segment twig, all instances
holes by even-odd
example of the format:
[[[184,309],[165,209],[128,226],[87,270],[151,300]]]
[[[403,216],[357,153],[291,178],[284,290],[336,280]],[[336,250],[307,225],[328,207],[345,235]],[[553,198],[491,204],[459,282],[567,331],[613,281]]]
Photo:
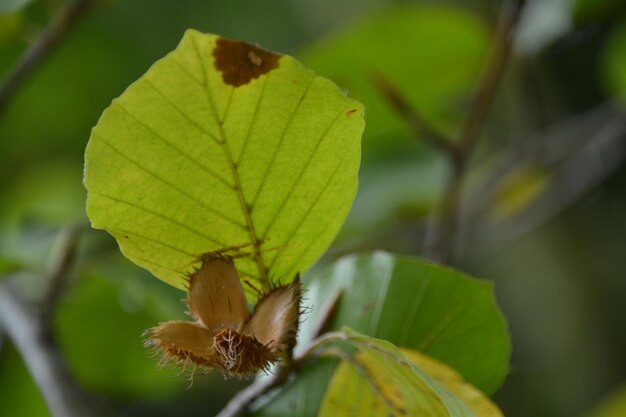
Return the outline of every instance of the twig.
[[[430,244],[427,248],[427,252],[431,257],[445,263],[449,263],[454,254],[454,244],[458,221],[463,182],[466,169],[487,117],[505,69],[511,50],[513,34],[518,22],[526,0],[511,0],[505,4],[500,22],[495,37],[490,58],[487,64],[486,69],[479,83],[467,116],[460,130],[459,137],[457,141],[458,152],[450,158],[452,172],[438,215],[430,224],[427,234]]]
[[[54,17],[48,26],[24,53],[17,64],[8,74],[0,87],[0,116],[5,109],[18,88],[33,70],[44,61],[67,32],[84,12],[93,4],[95,0],[73,0],[64,4]]]
[[[459,152],[450,139],[446,137],[431,126],[417,111],[408,101],[400,91],[381,73],[374,73],[371,77],[371,82],[378,91],[396,111],[399,115],[403,117],[416,136],[425,140],[435,147],[450,155],[455,155]]]
[[[340,332],[329,332],[313,340],[302,354],[290,362],[288,366],[281,366],[275,375],[264,379],[259,379],[235,395],[216,417],[237,417],[247,410],[253,402],[273,389],[282,385],[288,380],[290,375],[298,371],[302,366],[305,363],[315,355],[320,347],[330,342],[344,339],[344,334]]]
[[[244,389],[238,392],[229,402],[224,409],[223,408],[215,417],[235,417],[241,415],[248,407],[254,401],[274,388],[286,382],[290,372],[282,372],[264,379],[259,379]]]
[[[94,415],[88,404],[87,396],[74,381],[56,345],[49,328],[40,318],[31,305],[26,302],[11,286],[11,279],[5,279],[0,284],[0,326],[19,351],[34,381],[39,388],[53,416],[58,417],[85,417]]]
[[[513,34],[518,23],[526,0],[510,0],[504,3],[502,14],[494,40],[490,58],[478,86],[468,113],[459,135],[459,144],[464,154],[469,155],[476,144],[489,112],[509,58],[512,46]]]
[[[66,286],[70,276],[69,271],[75,256],[77,246],[81,233],[79,227],[71,227],[61,232],[61,240],[59,252],[54,258],[54,261],[50,268],[47,279],[48,287],[41,301],[40,310],[43,320],[49,319],[55,305]]]

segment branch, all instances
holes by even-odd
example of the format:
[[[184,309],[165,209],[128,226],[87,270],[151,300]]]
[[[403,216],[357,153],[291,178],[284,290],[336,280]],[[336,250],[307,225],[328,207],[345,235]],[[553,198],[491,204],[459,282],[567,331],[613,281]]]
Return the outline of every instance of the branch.
[[[510,55],[514,31],[519,21],[526,0],[510,0],[505,2],[487,66],[479,83],[468,113],[459,135],[459,143],[463,153],[467,156],[471,153],[476,144],[487,117],[497,91]]]
[[[54,307],[60,296],[65,288],[70,277],[69,270],[75,257],[76,250],[81,233],[79,227],[72,227],[62,231],[59,253],[54,257],[54,261],[50,268],[47,279],[48,283],[48,287],[41,301],[41,311],[42,319],[46,320],[50,318]]]
[[[321,346],[333,341],[341,340],[344,335],[340,332],[328,332],[313,340],[308,345],[304,352],[292,361],[288,363],[288,366],[283,366],[279,368],[276,374],[264,379],[259,379],[235,395],[216,417],[237,417],[247,410],[250,405],[257,399],[275,388],[284,384],[288,380],[290,375],[297,372],[302,366],[305,363],[313,357]]]
[[[56,417],[83,417],[95,415],[90,409],[86,395],[79,387],[72,377],[58,349],[48,326],[43,323],[35,312],[32,305],[28,304],[11,286],[11,279],[7,278],[0,282],[0,326],[19,351],[35,383],[39,388],[45,400],[52,415]]]
[[[215,417],[236,417],[242,414],[249,406],[254,401],[274,388],[279,386],[286,382],[290,372],[281,372],[276,375],[263,379],[259,379],[241,391],[238,392],[228,403],[225,408],[220,411]]]
[[[24,53],[17,64],[8,74],[0,87],[0,116],[5,109],[17,90],[24,81],[49,55],[59,43],[60,41],[77,20],[96,0],[72,0],[64,4],[54,17],[48,26],[31,45]]]
[[[452,158],[456,158],[457,150],[451,140],[433,128],[413,107],[399,90],[383,75],[379,73],[374,73],[371,78],[371,82],[378,91],[405,121],[412,130],[416,137],[420,137],[427,141],[433,146],[448,154]]]
[[[490,58],[476,91],[466,118],[461,128],[457,142],[458,152],[455,159],[451,159],[452,173],[438,214],[429,225],[426,238],[426,252],[432,258],[444,263],[449,263],[454,254],[455,239],[459,218],[459,209],[462,196],[462,189],[465,172],[487,117],[497,91],[510,55],[514,30],[518,23],[526,0],[510,0],[505,4],[495,37]]]

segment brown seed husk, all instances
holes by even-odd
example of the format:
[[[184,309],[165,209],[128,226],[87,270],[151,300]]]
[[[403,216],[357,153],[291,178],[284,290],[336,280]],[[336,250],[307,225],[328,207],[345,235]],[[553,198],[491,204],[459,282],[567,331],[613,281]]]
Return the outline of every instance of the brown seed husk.
[[[274,288],[258,302],[251,318],[244,328],[244,334],[251,335],[258,339],[262,343],[269,345],[276,350],[284,350],[293,347],[299,323],[301,292],[301,285],[298,275],[295,280],[290,284]]]
[[[250,315],[239,277],[234,266],[232,259],[214,254],[204,256],[202,267],[189,277],[189,287],[188,302],[191,316],[197,321],[201,323],[210,331],[216,333],[225,328],[229,328],[240,331],[244,323],[249,319]]]
[[[167,363],[172,362],[185,365],[191,362],[197,365],[206,366],[216,366],[219,362],[213,347],[214,339],[213,335],[205,328],[195,323],[180,321],[172,321],[163,323],[151,329],[147,332],[149,338],[146,343],[147,346],[154,346],[158,352],[162,353],[162,362]]]
[[[271,350],[268,346],[264,345],[253,337],[245,336],[231,329],[225,329],[214,337],[214,342],[215,350],[220,361],[220,366],[223,372],[230,374],[250,374],[262,369],[267,369],[269,365],[277,359],[277,353]]]
[[[191,364],[209,369],[217,369],[228,375],[247,375],[268,367],[277,360],[281,352],[294,347],[300,311],[301,288],[298,275],[293,283],[274,288],[258,302],[251,316],[249,312],[239,278],[231,258],[217,254],[208,254],[203,257],[202,267],[189,276],[189,292],[188,301],[190,314],[197,322],[174,321],[163,323],[147,331],[149,338],[146,344],[162,354],[162,363],[172,362],[186,367]]]

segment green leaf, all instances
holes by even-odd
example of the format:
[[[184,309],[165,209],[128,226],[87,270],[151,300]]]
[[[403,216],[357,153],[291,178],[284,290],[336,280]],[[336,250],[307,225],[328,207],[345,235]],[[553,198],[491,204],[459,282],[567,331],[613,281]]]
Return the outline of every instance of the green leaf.
[[[115,236],[124,254],[134,262],[148,269],[159,278],[182,289],[185,283],[184,275],[192,270],[201,254],[235,246],[240,248],[233,253],[247,255],[236,260],[238,272],[255,287],[268,288],[270,279],[289,282],[298,271],[304,272],[327,248],[346,217],[356,192],[363,118],[363,105],[348,98],[331,82],[316,75],[291,57],[275,54],[247,44],[189,30],[175,50],[156,63],[106,109],[91,136],[86,153],[85,185],[88,190],[87,211],[94,227],[105,229]],[[246,287],[252,300],[259,294]]]
[[[475,415],[462,401],[442,385],[408,360],[394,345],[386,341],[372,338],[344,329],[345,336],[352,346],[357,348],[357,353],[349,356],[338,368],[329,387],[319,415],[323,417],[337,417],[359,415],[366,415],[374,417],[417,415],[437,417],[474,417]]]
[[[427,356],[415,351],[408,349],[401,349],[404,356],[420,369],[440,383],[444,385],[447,389],[461,400],[476,416],[483,417],[502,417],[502,411],[492,402],[481,391],[464,381],[458,373],[449,367]]]
[[[596,409],[589,415],[592,417],[623,417],[626,413],[626,384],[619,387],[600,403]]]
[[[306,277],[310,282],[307,297],[312,305],[313,312],[303,324],[302,337],[306,340],[318,321],[320,313],[338,289],[345,289],[328,330],[340,330],[344,325],[373,337],[387,340],[398,346],[416,350],[450,366],[459,372],[465,380],[488,394],[493,393],[501,384],[508,370],[508,362],[511,348],[506,324],[496,304],[491,283],[474,279],[451,268],[444,267],[408,257],[398,257],[382,252],[367,256],[351,256],[344,258],[313,276]]]
[[[21,13],[6,14],[0,14],[0,46],[4,43],[18,37],[23,21],[23,17]]]
[[[82,385],[93,391],[125,398],[152,396],[165,396],[172,393],[184,391],[189,383],[182,378],[173,378],[180,371],[173,369],[158,369],[142,345],[142,333],[154,323],[172,317],[160,311],[163,303],[157,291],[144,291],[138,287],[136,280],[121,278],[133,272],[121,268],[115,268],[120,278],[118,282],[98,276],[82,276],[76,284],[69,288],[63,299],[55,316],[55,331],[72,371]]]
[[[51,417],[50,413],[42,396],[40,391],[34,382],[18,351],[7,339],[3,339],[0,344],[0,380],[4,381],[0,393],[0,415],[9,416]]]
[[[602,60],[604,76],[603,80],[607,91],[619,98],[622,103],[626,103],[626,55],[624,51],[626,48],[626,23],[622,22],[620,25],[616,25],[609,34],[602,56]]]
[[[487,213],[495,222],[503,222],[521,213],[532,205],[546,190],[551,181],[550,172],[543,168],[532,164],[518,167],[502,176],[498,181],[495,193],[490,202],[490,206]]]
[[[380,251],[372,255],[348,256],[327,267],[304,276],[308,289],[305,297],[313,308],[302,324],[297,350],[301,350],[312,337],[311,333],[318,327],[321,316],[339,290],[343,290],[339,303],[327,330],[339,330],[344,326],[349,326],[372,337],[383,338],[403,349],[416,350],[449,366],[459,373],[464,380],[487,394],[493,393],[501,383],[507,372],[511,347],[505,322],[495,303],[492,284],[473,279],[452,269],[405,257],[398,257]],[[311,417],[316,415],[315,408],[323,399],[319,389],[329,384],[329,364],[324,363],[324,370],[317,370],[317,362],[286,386],[271,403],[258,409],[254,417]]]
[[[290,381],[280,389],[279,393],[269,401],[258,404],[256,410],[250,415],[257,417],[313,417],[317,416],[323,399],[332,376],[337,366],[338,362],[336,358],[318,358],[313,362],[307,363],[298,372],[295,378]]]
[[[303,62],[320,73],[331,78],[367,106],[368,125],[365,134],[371,157],[377,157],[391,150],[412,145],[414,141],[407,138],[409,134],[405,121],[393,110],[372,85],[371,78],[374,72],[381,73],[406,96],[425,118],[441,129],[452,132],[463,113],[458,110],[467,101],[482,66],[488,48],[489,34],[485,27],[476,16],[459,8],[405,5],[387,8],[343,27],[340,31],[311,45],[300,54]],[[379,141],[369,136],[378,136]]]

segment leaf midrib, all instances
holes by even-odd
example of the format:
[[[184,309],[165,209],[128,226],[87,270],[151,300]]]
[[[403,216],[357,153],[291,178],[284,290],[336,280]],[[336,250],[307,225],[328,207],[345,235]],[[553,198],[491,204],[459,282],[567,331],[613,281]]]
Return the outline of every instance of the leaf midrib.
[[[227,105],[223,121],[219,118],[210,88],[208,83],[207,68],[194,38],[192,36],[191,41],[202,70],[203,83],[206,93],[209,107],[214,120],[218,127],[220,136],[220,142],[232,174],[234,185],[234,190],[238,197],[252,246],[253,258],[257,266],[259,273],[259,281],[264,291],[269,291],[268,273],[260,251],[260,243],[252,220],[251,209],[246,201],[241,187],[241,183],[238,171],[227,143],[227,139],[223,127],[223,122],[226,118],[226,114],[230,106],[235,86],[229,97],[229,101]]]

